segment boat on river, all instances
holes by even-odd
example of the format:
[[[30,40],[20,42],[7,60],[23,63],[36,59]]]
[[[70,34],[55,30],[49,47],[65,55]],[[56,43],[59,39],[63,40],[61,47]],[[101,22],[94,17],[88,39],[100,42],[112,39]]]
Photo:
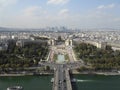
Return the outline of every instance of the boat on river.
[[[23,90],[23,87],[21,86],[11,86],[13,87],[8,87],[7,90]]]
[[[54,82],[54,78],[52,78],[51,80],[52,84]]]

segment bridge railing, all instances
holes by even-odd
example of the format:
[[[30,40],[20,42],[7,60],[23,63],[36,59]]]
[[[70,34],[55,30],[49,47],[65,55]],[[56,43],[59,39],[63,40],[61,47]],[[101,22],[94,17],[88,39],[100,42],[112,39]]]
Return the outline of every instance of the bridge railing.
[[[58,90],[58,84],[57,86],[58,80],[58,70],[56,71],[54,71],[54,79],[53,86],[53,90]]]
[[[72,90],[71,79],[70,78],[69,71],[67,70],[65,70],[66,77],[67,89],[68,90]]]

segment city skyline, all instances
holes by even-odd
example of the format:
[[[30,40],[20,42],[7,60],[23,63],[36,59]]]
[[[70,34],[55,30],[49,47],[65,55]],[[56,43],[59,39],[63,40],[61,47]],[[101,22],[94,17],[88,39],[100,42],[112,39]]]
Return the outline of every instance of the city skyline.
[[[48,0],[23,0],[1,0],[0,3],[0,27],[5,27],[24,28],[41,28],[48,27],[63,26],[73,28],[114,28],[119,29],[120,27],[120,11],[119,13],[120,5],[120,1],[118,0],[95,0],[90,1],[90,0]]]

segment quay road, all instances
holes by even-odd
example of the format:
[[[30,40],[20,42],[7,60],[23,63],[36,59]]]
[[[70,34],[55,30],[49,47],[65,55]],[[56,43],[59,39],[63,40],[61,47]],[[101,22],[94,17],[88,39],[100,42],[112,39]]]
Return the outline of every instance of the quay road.
[[[61,64],[59,63],[51,62],[46,61],[42,62],[39,62],[39,65],[37,66],[42,66],[40,65],[44,66],[48,66],[52,69],[58,68],[59,65],[63,65],[65,69],[66,68],[69,68],[70,70],[80,68],[82,66],[86,66],[83,62],[79,61],[69,62],[65,62]]]

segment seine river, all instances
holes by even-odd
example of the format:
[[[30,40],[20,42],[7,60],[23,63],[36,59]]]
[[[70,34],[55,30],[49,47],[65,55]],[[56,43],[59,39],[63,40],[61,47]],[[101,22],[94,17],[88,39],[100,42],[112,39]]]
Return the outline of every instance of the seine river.
[[[74,75],[74,79],[75,78],[77,79],[77,83],[75,85],[76,90],[120,90],[120,76],[111,76],[95,75]],[[52,90],[52,83],[50,81],[53,76],[22,76],[20,77],[0,77],[0,90],[6,90],[7,87],[16,85],[20,85],[24,87],[24,90]]]

